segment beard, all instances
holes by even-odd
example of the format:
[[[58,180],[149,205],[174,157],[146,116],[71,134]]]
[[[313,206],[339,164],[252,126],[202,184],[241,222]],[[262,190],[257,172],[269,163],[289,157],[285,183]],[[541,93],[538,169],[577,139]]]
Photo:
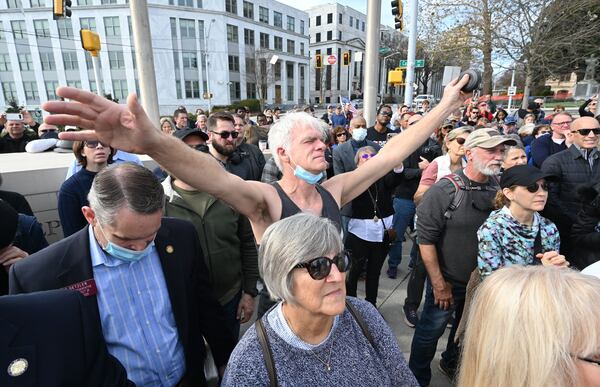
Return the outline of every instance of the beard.
[[[226,147],[222,146],[219,142],[213,141],[212,144],[213,148],[220,154],[227,157],[231,156],[234,152],[236,148],[236,145],[235,140],[232,145]]]
[[[499,174],[500,172],[501,166],[499,165],[486,165],[480,160],[474,157],[473,162],[474,168],[482,174],[486,176],[495,176]]]

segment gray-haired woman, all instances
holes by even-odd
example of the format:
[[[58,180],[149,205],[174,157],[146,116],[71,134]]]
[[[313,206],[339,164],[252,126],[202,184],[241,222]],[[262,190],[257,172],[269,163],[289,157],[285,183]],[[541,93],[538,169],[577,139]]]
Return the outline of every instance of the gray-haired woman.
[[[408,367],[392,331],[374,307],[370,303],[345,296],[345,274],[349,266],[349,258],[345,252],[339,232],[330,220],[305,213],[301,213],[276,222],[268,228],[263,236],[259,252],[259,268],[263,279],[271,295],[281,301],[243,336],[231,356],[224,377],[222,386],[265,386],[285,385],[308,386],[418,386],[417,382]]]

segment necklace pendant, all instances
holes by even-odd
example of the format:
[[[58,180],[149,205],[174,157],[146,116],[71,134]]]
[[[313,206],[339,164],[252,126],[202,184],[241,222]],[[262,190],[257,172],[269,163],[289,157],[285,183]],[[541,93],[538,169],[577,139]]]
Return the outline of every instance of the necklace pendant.
[[[331,371],[331,366],[328,364],[326,364],[326,369],[327,371]]]
[[[373,217],[373,220],[376,224],[379,220],[379,219],[376,215]]]

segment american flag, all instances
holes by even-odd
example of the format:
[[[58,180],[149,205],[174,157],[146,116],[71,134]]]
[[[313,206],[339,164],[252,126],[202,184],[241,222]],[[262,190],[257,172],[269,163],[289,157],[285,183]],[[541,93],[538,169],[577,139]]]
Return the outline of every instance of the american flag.
[[[340,95],[340,103],[342,106],[346,104],[349,104],[349,110],[352,114],[354,116],[356,115],[357,111],[356,107],[351,102],[349,98],[344,97]]]

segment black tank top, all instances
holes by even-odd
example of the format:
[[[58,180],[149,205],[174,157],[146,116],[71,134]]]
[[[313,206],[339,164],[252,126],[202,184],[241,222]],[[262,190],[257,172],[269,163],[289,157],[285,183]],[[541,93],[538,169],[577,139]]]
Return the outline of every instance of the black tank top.
[[[322,212],[321,216],[327,218],[333,222],[337,229],[341,232],[341,219],[340,210],[337,203],[331,194],[325,189],[321,185],[317,184],[315,186],[322,200]],[[282,203],[282,210],[280,219],[286,218],[301,212],[303,212],[288,196],[277,182],[274,182],[273,185],[277,191]]]

